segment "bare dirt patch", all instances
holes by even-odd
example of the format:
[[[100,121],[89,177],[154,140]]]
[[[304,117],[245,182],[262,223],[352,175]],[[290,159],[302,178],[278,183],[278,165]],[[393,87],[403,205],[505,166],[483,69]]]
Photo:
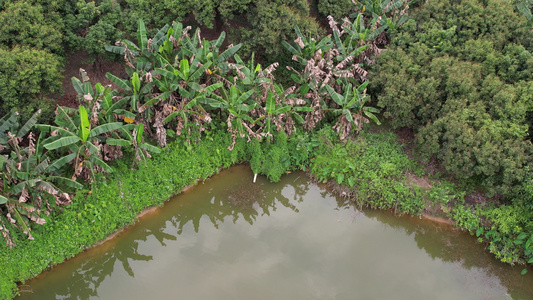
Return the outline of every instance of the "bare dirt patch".
[[[84,51],[76,51],[78,52],[71,53],[67,55],[63,76],[64,76],[62,84],[63,94],[55,97],[57,105],[71,107],[78,107],[77,94],[72,84],[72,77],[80,78],[80,69],[84,69],[87,73],[90,79],[91,83],[95,84],[98,82],[105,86],[112,84],[110,80],[105,77],[105,73],[109,72],[119,77],[125,75],[124,65],[120,62],[116,62],[104,60],[101,64],[101,68],[95,67],[95,64],[90,61],[90,56]]]
[[[406,175],[407,182],[405,183],[410,186],[417,186],[424,189],[431,189],[432,185],[430,180],[428,176],[420,177],[414,174],[410,173]]]

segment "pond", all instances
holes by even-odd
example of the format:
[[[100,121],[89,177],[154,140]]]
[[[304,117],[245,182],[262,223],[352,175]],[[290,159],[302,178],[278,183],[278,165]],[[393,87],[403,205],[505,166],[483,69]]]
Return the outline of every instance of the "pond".
[[[304,173],[298,172],[284,176],[280,183],[271,183],[260,176],[255,184],[249,166],[239,166],[228,169],[172,199],[165,206],[143,216],[140,221],[101,245],[90,249],[21,286],[21,299],[292,299],[533,299],[533,272],[520,276],[521,266],[513,267],[497,262],[474,237],[447,226],[414,217],[398,217],[388,212],[358,209],[341,199],[335,197],[323,187],[310,182]]]

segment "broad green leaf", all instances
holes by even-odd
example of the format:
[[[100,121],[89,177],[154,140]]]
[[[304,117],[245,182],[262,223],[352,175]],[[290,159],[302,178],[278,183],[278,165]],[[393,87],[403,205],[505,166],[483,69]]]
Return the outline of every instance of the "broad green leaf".
[[[106,77],[112,82],[119,87],[125,90],[126,91],[131,91],[131,88],[126,80],[119,78],[116,76],[108,72],[107,74],[106,72]]]
[[[103,161],[97,157],[96,156],[92,156],[91,159],[91,161],[103,168],[106,172],[111,173],[113,172],[113,169]]]
[[[171,29],[169,25],[167,24],[159,30],[154,37],[152,43],[152,49],[154,50],[158,50],[158,48],[162,45],[165,40],[167,40],[167,33],[169,29]]]
[[[226,50],[218,56],[217,62],[220,63],[227,61],[230,57],[238,51],[242,46],[242,44],[238,44]]]
[[[280,107],[275,110],[274,114],[277,115],[285,113],[291,110],[292,109],[292,105],[288,105],[286,106]]]
[[[144,130],[144,126],[141,122],[138,126],[136,137],[137,144],[140,144],[141,143]]]
[[[162,151],[159,148],[149,144],[143,143],[139,145],[139,147],[150,152],[156,153],[160,153]]]
[[[81,185],[80,183],[68,178],[59,176],[52,176],[48,178],[50,179],[48,180],[53,181],[66,186],[77,189],[82,189],[83,187],[82,183]]]
[[[213,45],[214,47],[214,49],[218,49],[222,46],[224,39],[225,41],[226,33],[223,31],[222,31],[219,36],[219,38],[215,41]]]
[[[70,131],[75,132],[77,132],[77,127],[72,119],[69,115],[69,112],[75,113],[75,109],[68,108],[66,107],[58,106],[57,110],[57,114],[55,120],[56,125],[60,126],[61,127],[67,127]]]
[[[134,72],[131,81],[133,89],[134,95],[137,95],[139,93],[140,89],[140,81],[139,76],[137,72]]]
[[[219,88],[223,87],[223,83],[219,82],[220,83],[216,83],[209,86],[204,89],[204,90],[208,95],[212,93]]]
[[[31,170],[33,174],[39,174],[43,172],[48,168],[49,164],[49,160],[47,159],[45,159]]]
[[[3,204],[7,203],[8,199],[9,198],[3,197],[5,196],[0,195],[0,205]]]
[[[189,63],[187,59],[182,59],[180,62],[180,71],[183,75],[182,79],[187,81],[189,79],[190,73]]]
[[[365,110],[364,113],[367,117],[374,121],[377,125],[381,125],[381,123],[376,116],[372,113]]]
[[[296,119],[296,120],[299,124],[303,124],[304,123],[304,119],[298,114],[292,114],[292,117]]]
[[[285,41],[282,40],[282,45],[290,52],[295,55],[299,54],[300,52],[290,44]]]
[[[164,123],[167,124],[177,116],[180,114],[180,111],[175,111],[170,114],[164,119]]]
[[[107,116],[113,113],[116,113],[116,110],[122,108],[124,108],[128,101],[130,100],[129,97],[124,97],[109,107],[108,111],[106,111],[105,115]]]
[[[121,55],[125,55],[124,54],[125,47],[122,46],[106,45],[105,48],[106,51],[117,54]]]
[[[138,28],[137,33],[138,43],[139,47],[141,50],[146,49],[147,45],[147,41],[146,28],[144,23],[142,19],[139,19],[138,22]]]
[[[71,145],[76,143],[80,141],[81,139],[77,136],[70,136],[66,137],[63,137],[53,142],[44,145],[45,149],[52,150]]]
[[[66,164],[76,158],[76,153],[72,153],[70,154],[62,157],[58,159],[53,162],[48,166],[48,170],[51,172],[58,170]]]
[[[132,145],[132,142],[124,139],[119,139],[109,138],[106,140],[106,144],[116,146],[127,147]]]
[[[24,124],[22,128],[18,131],[17,136],[18,137],[22,137],[29,133],[30,129],[37,123],[39,115],[41,114],[41,110],[40,109],[35,113],[34,113],[30,119]]]
[[[273,96],[273,93],[269,93],[267,97],[266,104],[266,113],[269,114],[273,114],[275,110],[275,100]]]
[[[80,132],[79,136],[83,142],[86,142],[89,136],[90,132],[90,123],[88,117],[87,111],[86,111],[85,107],[79,105],[80,128]]]
[[[201,66],[187,77],[189,82],[194,82],[199,80],[199,79],[206,71],[212,64],[209,60],[208,62]]]
[[[84,95],[85,93],[82,82],[77,78],[75,77],[73,77],[71,78],[72,84],[75,90],[78,94],[79,95]]]
[[[42,124],[36,124],[35,127],[43,133],[46,133],[51,132],[57,130],[57,132],[61,134],[61,136],[77,136],[76,133],[74,133],[68,130],[61,127],[54,126],[50,125]],[[59,136],[55,136],[57,137],[50,137],[45,140],[49,140],[51,138],[59,138]]]
[[[94,137],[107,132],[118,129],[123,125],[122,122],[112,122],[114,123],[109,123],[101,125],[97,127],[96,127],[90,131],[90,137]]]
[[[347,109],[343,109],[342,111],[346,118],[349,122],[354,122],[354,121],[351,111]]]
[[[327,85],[326,84],[326,88],[330,94],[332,98],[338,105],[342,107],[344,103],[343,104],[344,98],[344,97],[336,92],[335,91],[331,86]]]
[[[240,104],[245,102],[245,101],[256,91],[252,89],[252,90],[247,91],[247,92],[242,94],[237,100],[237,103]]]

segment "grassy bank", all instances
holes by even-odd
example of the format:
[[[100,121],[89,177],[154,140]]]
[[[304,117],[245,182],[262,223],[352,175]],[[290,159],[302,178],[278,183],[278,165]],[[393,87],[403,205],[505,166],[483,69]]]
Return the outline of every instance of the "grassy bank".
[[[474,210],[464,200],[465,193],[450,183],[429,179],[420,166],[404,154],[395,134],[390,132],[376,134],[364,133],[346,142],[339,142],[336,133],[328,127],[313,134],[297,133],[288,138],[284,133],[276,135],[271,143],[237,139],[233,151],[226,149],[232,142],[231,135],[225,132],[208,133],[206,138],[192,145],[179,141],[170,145],[162,152],[133,170],[129,164],[120,161],[113,167],[117,170],[106,180],[101,179],[91,191],[85,190],[78,193],[72,204],[56,215],[48,217],[46,224],[33,230],[34,242],[20,237],[15,248],[9,250],[4,244],[0,250],[0,259],[2,263],[0,270],[0,297],[8,299],[15,295],[18,282],[34,277],[44,270],[74,256],[88,247],[97,244],[113,233],[134,222],[138,214],[148,207],[160,205],[185,187],[206,178],[231,165],[248,162],[254,172],[267,175],[271,180],[276,181],[289,170],[301,169],[308,170],[313,178],[322,182],[330,182],[339,196],[350,198],[355,204],[380,209],[391,209],[398,213],[420,215],[436,206],[460,227],[474,233],[481,227],[480,210]],[[419,186],[413,178],[426,178],[434,184],[429,186]]]

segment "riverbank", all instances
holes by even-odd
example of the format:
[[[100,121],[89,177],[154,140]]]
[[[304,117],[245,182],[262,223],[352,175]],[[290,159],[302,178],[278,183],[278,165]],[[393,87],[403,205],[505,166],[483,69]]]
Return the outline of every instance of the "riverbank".
[[[406,174],[416,174],[423,177],[425,170],[403,153],[396,135],[390,132],[380,133],[362,133],[356,138],[341,143],[331,128],[325,128],[311,135],[295,133],[291,138],[279,133],[271,143],[237,139],[232,152],[226,148],[232,143],[231,135],[225,132],[212,133],[197,143],[190,145],[179,143],[169,145],[163,152],[140,164],[137,170],[132,170],[130,165],[124,161],[117,161],[114,173],[110,174],[108,181],[99,182],[91,192],[84,190],[78,193],[71,204],[60,213],[49,217],[46,224],[32,231],[35,240],[18,239],[16,248],[10,249],[4,246],[0,250],[0,259],[3,263],[0,273],[0,295],[4,298],[13,297],[17,290],[17,283],[33,277],[45,270],[70,258],[86,249],[111,238],[119,230],[133,223],[143,214],[149,213],[150,208],[160,206],[173,195],[231,165],[248,162],[254,172],[264,174],[274,181],[291,170],[306,169],[317,181],[334,183],[336,192],[358,205],[378,209],[388,209],[400,214],[422,216],[427,206],[439,201],[439,205],[455,205],[460,202],[461,193],[452,193],[451,184],[440,183],[430,188],[413,185]],[[453,215],[454,209],[449,208],[449,218],[457,222]]]

